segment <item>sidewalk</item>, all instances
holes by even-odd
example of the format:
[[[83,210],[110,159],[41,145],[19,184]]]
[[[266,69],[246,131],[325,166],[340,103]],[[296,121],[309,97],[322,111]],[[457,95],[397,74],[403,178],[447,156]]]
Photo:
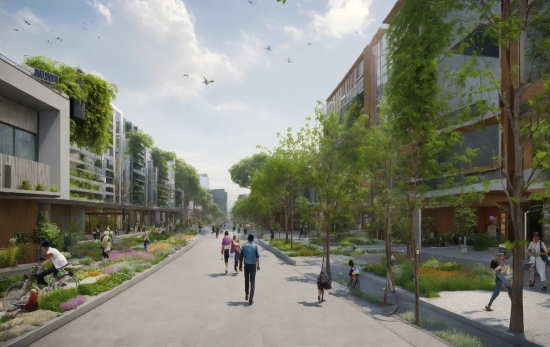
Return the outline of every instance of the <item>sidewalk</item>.
[[[225,276],[223,263],[220,259],[219,247],[221,240],[211,237],[208,232],[202,231],[203,240],[192,249],[146,279],[93,310],[83,315],[31,345],[36,346],[189,346],[420,346],[448,346],[443,342],[431,335],[391,317],[365,315],[362,310],[348,304],[355,299],[343,288],[332,290],[322,305],[317,304],[316,287],[308,277],[296,272],[296,268],[285,264],[268,251],[261,250],[261,269],[257,276],[255,303],[251,306],[244,301],[243,274],[231,272]]]

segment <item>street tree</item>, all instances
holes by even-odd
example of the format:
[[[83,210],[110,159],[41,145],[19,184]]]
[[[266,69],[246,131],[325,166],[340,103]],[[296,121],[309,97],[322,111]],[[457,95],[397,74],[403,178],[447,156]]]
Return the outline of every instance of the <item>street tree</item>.
[[[465,158],[452,150],[464,140],[455,127],[461,119],[449,116],[450,99],[444,87],[447,82],[440,72],[440,60],[445,53],[453,36],[453,30],[457,21],[448,20],[448,15],[454,9],[455,3],[449,0],[434,1],[408,0],[393,18],[387,33],[388,78],[382,110],[382,116],[388,119],[391,137],[397,141],[398,148],[395,173],[395,187],[403,194],[410,238],[410,249],[414,258],[415,302],[415,324],[419,324],[420,315],[418,273],[419,263],[417,247],[415,240],[413,222],[418,211],[434,204],[435,199],[428,199],[428,192],[438,189],[442,190],[452,187],[456,178],[464,172],[458,162]]]
[[[550,77],[548,73],[550,68],[550,8],[546,0],[466,0],[467,9],[480,17],[473,27],[481,37],[499,47],[501,52],[500,67],[496,71],[478,63],[481,59],[485,60],[481,45],[471,47],[473,54],[469,76],[487,81],[471,92],[475,95],[486,95],[491,92],[496,92],[498,96],[497,103],[482,97],[476,104],[477,108],[483,112],[487,121],[496,121],[503,130],[504,156],[499,158],[496,150],[495,158],[501,165],[503,188],[508,204],[498,206],[508,214],[513,245],[513,263],[514,271],[510,320],[509,330],[520,333],[524,331],[523,288],[525,248],[524,209],[522,202],[532,191],[536,183],[540,185],[538,194],[533,194],[532,198],[539,199],[550,196],[550,181],[541,183],[541,171],[550,169],[550,152],[548,148],[548,135],[550,131]]]
[[[260,153],[257,153],[251,156],[242,159],[237,163],[232,166],[229,170],[231,177],[232,181],[238,185],[243,188],[250,188],[251,180],[255,172],[266,162],[267,156],[264,152]]]

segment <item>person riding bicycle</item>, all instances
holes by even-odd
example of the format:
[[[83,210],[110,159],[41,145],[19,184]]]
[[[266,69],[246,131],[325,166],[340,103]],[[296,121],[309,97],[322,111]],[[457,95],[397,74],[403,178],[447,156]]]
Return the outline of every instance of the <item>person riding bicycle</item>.
[[[359,271],[355,268],[353,260],[349,260],[348,264],[350,267],[349,275],[350,279],[356,279],[359,275]]]
[[[67,265],[67,261],[64,255],[59,252],[56,248],[50,247],[50,243],[47,239],[41,244],[44,249],[45,258],[44,262],[40,264],[43,267],[46,262],[50,259],[52,260],[52,266],[45,270],[41,272],[37,273],[37,280],[38,284],[41,284],[47,287],[48,283],[44,279],[44,277],[52,273],[57,277],[58,270],[62,268]]]

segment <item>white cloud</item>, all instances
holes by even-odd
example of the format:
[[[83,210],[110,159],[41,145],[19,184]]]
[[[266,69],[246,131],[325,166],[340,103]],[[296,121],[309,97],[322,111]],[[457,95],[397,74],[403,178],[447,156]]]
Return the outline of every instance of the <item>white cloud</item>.
[[[111,23],[111,14],[109,8],[108,8],[104,5],[96,0],[94,0],[94,4],[90,4],[100,13],[104,16],[109,24]]]
[[[338,38],[348,34],[352,34],[356,31],[361,31],[367,27],[374,20],[370,15],[369,8],[373,0],[329,0],[327,6],[327,11],[323,13],[312,12],[308,14],[314,18],[310,26],[317,32]]]
[[[222,103],[214,107],[216,111],[222,112],[237,111],[244,111],[249,109],[249,105],[247,103],[240,101],[231,101],[233,102]]]
[[[304,34],[303,30],[300,29],[292,26],[284,26],[283,30],[285,34],[287,34],[293,37],[293,38],[296,42],[300,41]]]

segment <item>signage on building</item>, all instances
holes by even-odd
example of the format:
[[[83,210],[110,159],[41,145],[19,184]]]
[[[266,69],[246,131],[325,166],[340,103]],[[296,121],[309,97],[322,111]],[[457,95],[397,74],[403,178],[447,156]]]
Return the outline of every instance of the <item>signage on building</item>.
[[[42,70],[37,68],[34,68],[34,77],[35,77],[49,83],[57,83],[59,82],[59,78],[58,76],[48,72]]]

